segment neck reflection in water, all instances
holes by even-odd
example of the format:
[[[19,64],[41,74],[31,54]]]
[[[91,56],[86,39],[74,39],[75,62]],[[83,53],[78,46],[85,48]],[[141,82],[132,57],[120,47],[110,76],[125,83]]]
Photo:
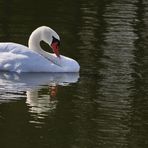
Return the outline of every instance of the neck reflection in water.
[[[46,91],[48,91],[48,95],[40,95],[40,91],[37,89],[31,90],[26,92],[27,98],[26,102],[27,104],[30,108],[30,112],[35,113],[37,113],[38,116],[44,115],[44,113],[45,113],[56,108],[56,106],[57,98],[56,100],[57,90],[58,84],[52,83],[54,84],[50,84],[49,87],[50,88]]]

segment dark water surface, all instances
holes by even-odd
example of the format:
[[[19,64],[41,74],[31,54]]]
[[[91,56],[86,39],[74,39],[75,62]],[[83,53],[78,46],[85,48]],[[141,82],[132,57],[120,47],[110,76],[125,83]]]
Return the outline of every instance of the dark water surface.
[[[61,38],[61,54],[71,57],[77,60],[81,66],[81,70],[79,74],[45,74],[41,73],[37,74],[32,74],[0,73],[0,147],[3,148],[67,148],[148,148],[148,50],[148,0],[77,0],[73,1],[63,0],[56,0],[52,1],[48,0],[41,1],[29,0],[22,1],[18,0],[0,0],[0,41],[5,42],[9,41],[27,45],[28,39],[31,32],[37,27],[43,25],[49,26],[58,32]],[[43,47],[47,50],[47,46]]]

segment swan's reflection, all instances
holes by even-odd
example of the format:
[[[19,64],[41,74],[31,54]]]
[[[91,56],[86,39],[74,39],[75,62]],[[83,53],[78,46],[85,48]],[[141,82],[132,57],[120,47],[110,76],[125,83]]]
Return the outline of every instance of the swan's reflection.
[[[14,90],[14,91],[16,90],[23,91],[38,88],[42,87],[44,85],[63,85],[63,86],[69,84],[69,83],[73,83],[77,82],[79,77],[79,73],[19,73],[21,74],[10,72],[1,72],[0,75],[0,90],[4,89],[8,89],[9,91]]]
[[[46,112],[56,107],[55,105],[57,101],[56,99],[56,95],[58,90],[58,85],[62,85],[63,86],[68,85],[68,84],[77,82],[79,77],[79,73],[21,73],[21,74],[9,72],[1,72],[0,75],[0,101],[3,102],[13,99],[13,98],[18,99],[20,98],[20,94],[22,94],[25,96],[27,93],[27,98],[26,102],[29,107],[30,111],[31,112],[39,114]],[[43,88],[47,89],[45,94],[42,93],[41,95],[39,94],[41,89],[43,89]],[[21,92],[26,92],[25,94]],[[14,93],[16,95],[13,97]],[[9,98],[8,96],[9,93]]]
[[[39,94],[39,90],[37,89],[26,91],[27,98],[26,102],[30,108],[30,112],[35,113],[36,113],[41,116],[41,115],[45,115],[41,113],[43,113],[47,112],[56,108],[57,98],[56,100],[57,90],[58,84],[53,83],[51,84],[50,85],[48,90],[48,92],[49,90],[48,95],[44,95],[40,96]]]

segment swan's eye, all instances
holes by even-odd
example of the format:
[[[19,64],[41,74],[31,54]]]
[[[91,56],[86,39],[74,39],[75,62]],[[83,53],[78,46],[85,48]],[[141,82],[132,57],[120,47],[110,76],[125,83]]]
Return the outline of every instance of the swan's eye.
[[[52,44],[55,44],[56,42],[56,44],[59,48],[60,44],[60,41],[54,37],[52,35],[53,40],[52,38]]]

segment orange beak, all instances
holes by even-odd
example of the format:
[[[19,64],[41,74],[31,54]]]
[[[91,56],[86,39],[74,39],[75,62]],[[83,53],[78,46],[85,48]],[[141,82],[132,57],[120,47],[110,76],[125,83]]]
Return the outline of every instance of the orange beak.
[[[51,48],[52,48],[54,53],[55,53],[57,57],[60,57],[59,50],[58,42],[54,42],[51,44]]]

